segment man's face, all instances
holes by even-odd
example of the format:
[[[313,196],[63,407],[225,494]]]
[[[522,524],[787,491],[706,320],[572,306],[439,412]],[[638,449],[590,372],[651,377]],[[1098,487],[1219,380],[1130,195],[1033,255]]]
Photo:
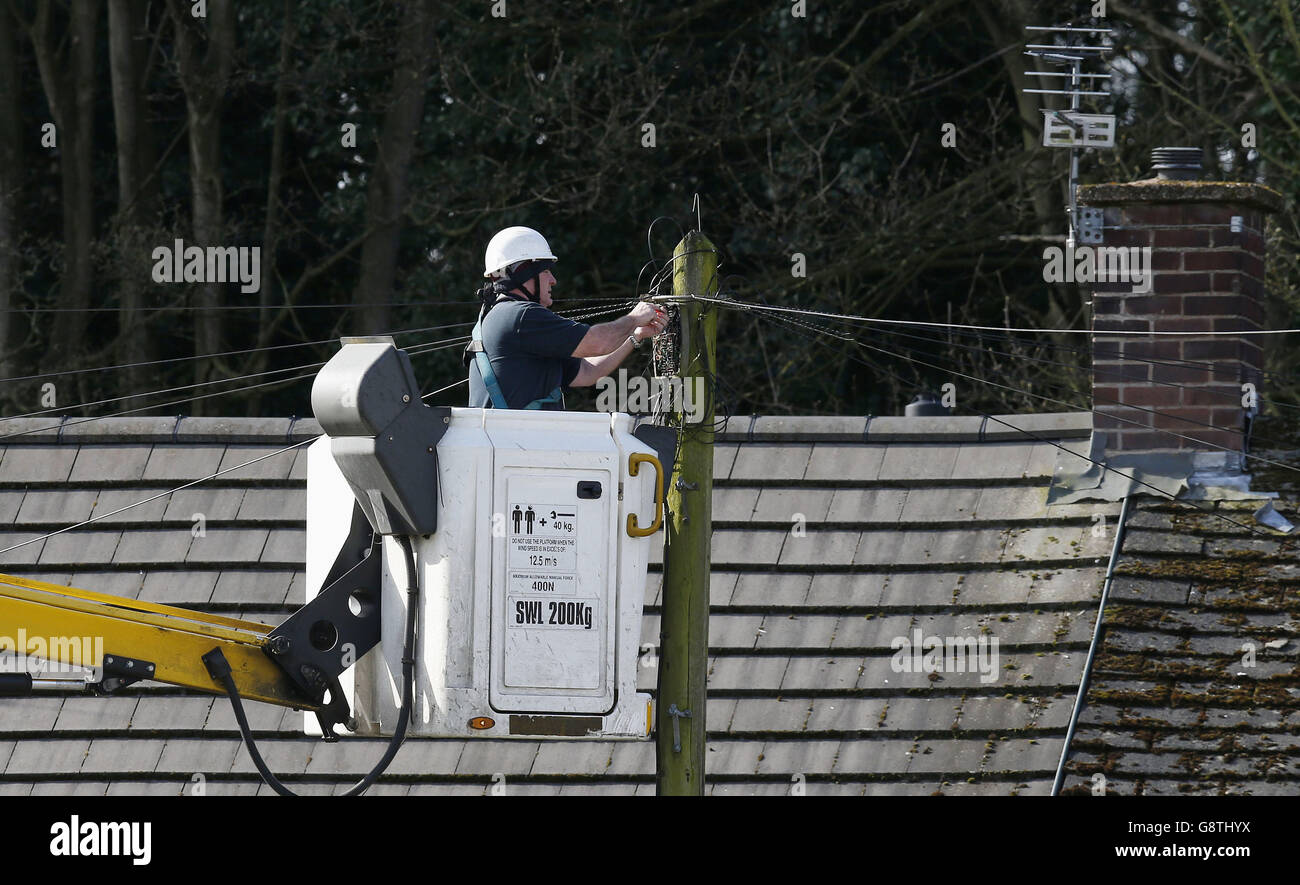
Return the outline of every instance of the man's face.
[[[534,292],[532,280],[526,282],[522,285],[526,291],[538,295],[539,305],[548,309],[553,303],[553,298],[551,294],[552,288],[557,280],[549,268],[536,279],[541,292]]]

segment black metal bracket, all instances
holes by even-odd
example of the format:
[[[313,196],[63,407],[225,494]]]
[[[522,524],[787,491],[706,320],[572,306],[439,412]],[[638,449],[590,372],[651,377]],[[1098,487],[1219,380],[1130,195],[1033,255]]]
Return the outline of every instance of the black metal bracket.
[[[633,431],[632,435],[655,450],[656,455],[666,471],[671,472],[675,463],[679,442],[679,434],[676,428],[648,423],[640,423]]]
[[[100,682],[92,687],[99,693],[107,694],[143,679],[152,678],[156,668],[154,663],[117,654],[105,652],[102,663],[103,674]]]
[[[350,532],[326,578],[321,592],[273,630],[262,647],[312,703],[321,704],[328,690],[329,701],[316,713],[326,741],[338,740],[333,726],[351,723],[351,713],[337,677],[380,642],[381,555],[368,519],[360,506],[354,502]]]

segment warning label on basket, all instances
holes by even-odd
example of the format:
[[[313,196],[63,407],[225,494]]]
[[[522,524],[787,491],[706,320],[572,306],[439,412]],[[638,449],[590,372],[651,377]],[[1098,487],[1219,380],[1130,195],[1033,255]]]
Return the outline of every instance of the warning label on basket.
[[[556,506],[541,505],[526,503],[514,503],[509,509],[507,516],[510,523],[513,535],[522,535],[528,537],[572,537],[576,532],[576,507],[572,504]]]
[[[569,572],[569,581],[576,570],[576,507],[571,504],[559,506],[521,502],[510,504],[507,517],[510,526],[508,567],[513,571],[541,572],[550,577],[556,572]],[[512,575],[511,589],[525,589],[516,586]],[[539,575],[532,580],[549,579]]]
[[[509,576],[509,591],[513,593],[524,592],[560,595],[574,595],[577,591],[576,575],[533,571],[510,571]]]
[[[508,600],[508,612],[513,626],[541,628],[562,628],[590,630],[599,622],[595,612],[595,600],[554,600],[511,596]]]

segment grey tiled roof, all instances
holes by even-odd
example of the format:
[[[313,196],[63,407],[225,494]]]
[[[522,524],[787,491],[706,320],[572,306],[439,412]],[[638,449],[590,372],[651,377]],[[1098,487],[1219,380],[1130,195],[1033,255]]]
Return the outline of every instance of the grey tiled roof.
[[[1095,511],[1113,521],[1119,505],[1044,505],[1059,445],[1086,452],[1090,415],[1002,416],[1043,440],[1037,443],[983,418],[734,418],[716,443],[709,671],[709,789],[716,794],[786,793],[799,781],[808,794],[1046,793],[1050,786],[1091,634],[1109,542],[1091,532]],[[0,555],[0,570],[62,584],[278,624],[303,600],[306,450],[298,448],[73,531]],[[145,682],[111,698],[74,696],[0,700],[0,791],[7,793],[176,793],[192,790],[200,773],[207,794],[266,793],[240,743],[228,701]],[[7,438],[0,453],[0,549],[144,498],[315,435],[314,421],[215,419],[110,419]],[[511,793],[653,793],[654,743],[473,741],[410,738],[375,794],[483,794],[499,772]],[[369,769],[383,752],[384,739],[356,738],[332,745],[302,735],[302,714],[250,703],[252,723],[269,766],[305,791],[340,792]],[[1000,659],[990,682],[977,673],[895,673],[892,643],[917,631],[927,636],[997,639]],[[656,556],[649,576],[642,642],[658,643],[661,572]],[[645,666],[638,673],[641,688],[653,691],[656,670]]]
[[[1068,765],[1064,791],[1090,793],[1095,784],[1120,795],[1295,794],[1300,791],[1300,652],[1297,589],[1300,585],[1300,546],[1294,537],[1276,536],[1254,525],[1250,514],[1260,503],[1217,502],[1214,510],[1263,534],[1263,538],[1216,516],[1147,497],[1127,519],[1128,530],[1107,607],[1104,640],[1098,653]],[[1293,500],[1274,505],[1295,521]]]

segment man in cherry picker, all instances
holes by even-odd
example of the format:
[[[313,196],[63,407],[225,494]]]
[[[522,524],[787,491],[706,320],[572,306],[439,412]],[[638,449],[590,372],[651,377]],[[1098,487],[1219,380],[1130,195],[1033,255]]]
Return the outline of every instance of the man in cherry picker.
[[[616,369],[640,342],[662,333],[668,319],[662,308],[643,301],[623,317],[594,326],[574,321],[551,312],[556,279],[552,271],[556,258],[542,234],[528,227],[509,227],[495,234],[485,252],[484,284],[479,294],[483,303],[465,359],[469,373],[469,407],[563,410],[565,388],[590,386]]]

